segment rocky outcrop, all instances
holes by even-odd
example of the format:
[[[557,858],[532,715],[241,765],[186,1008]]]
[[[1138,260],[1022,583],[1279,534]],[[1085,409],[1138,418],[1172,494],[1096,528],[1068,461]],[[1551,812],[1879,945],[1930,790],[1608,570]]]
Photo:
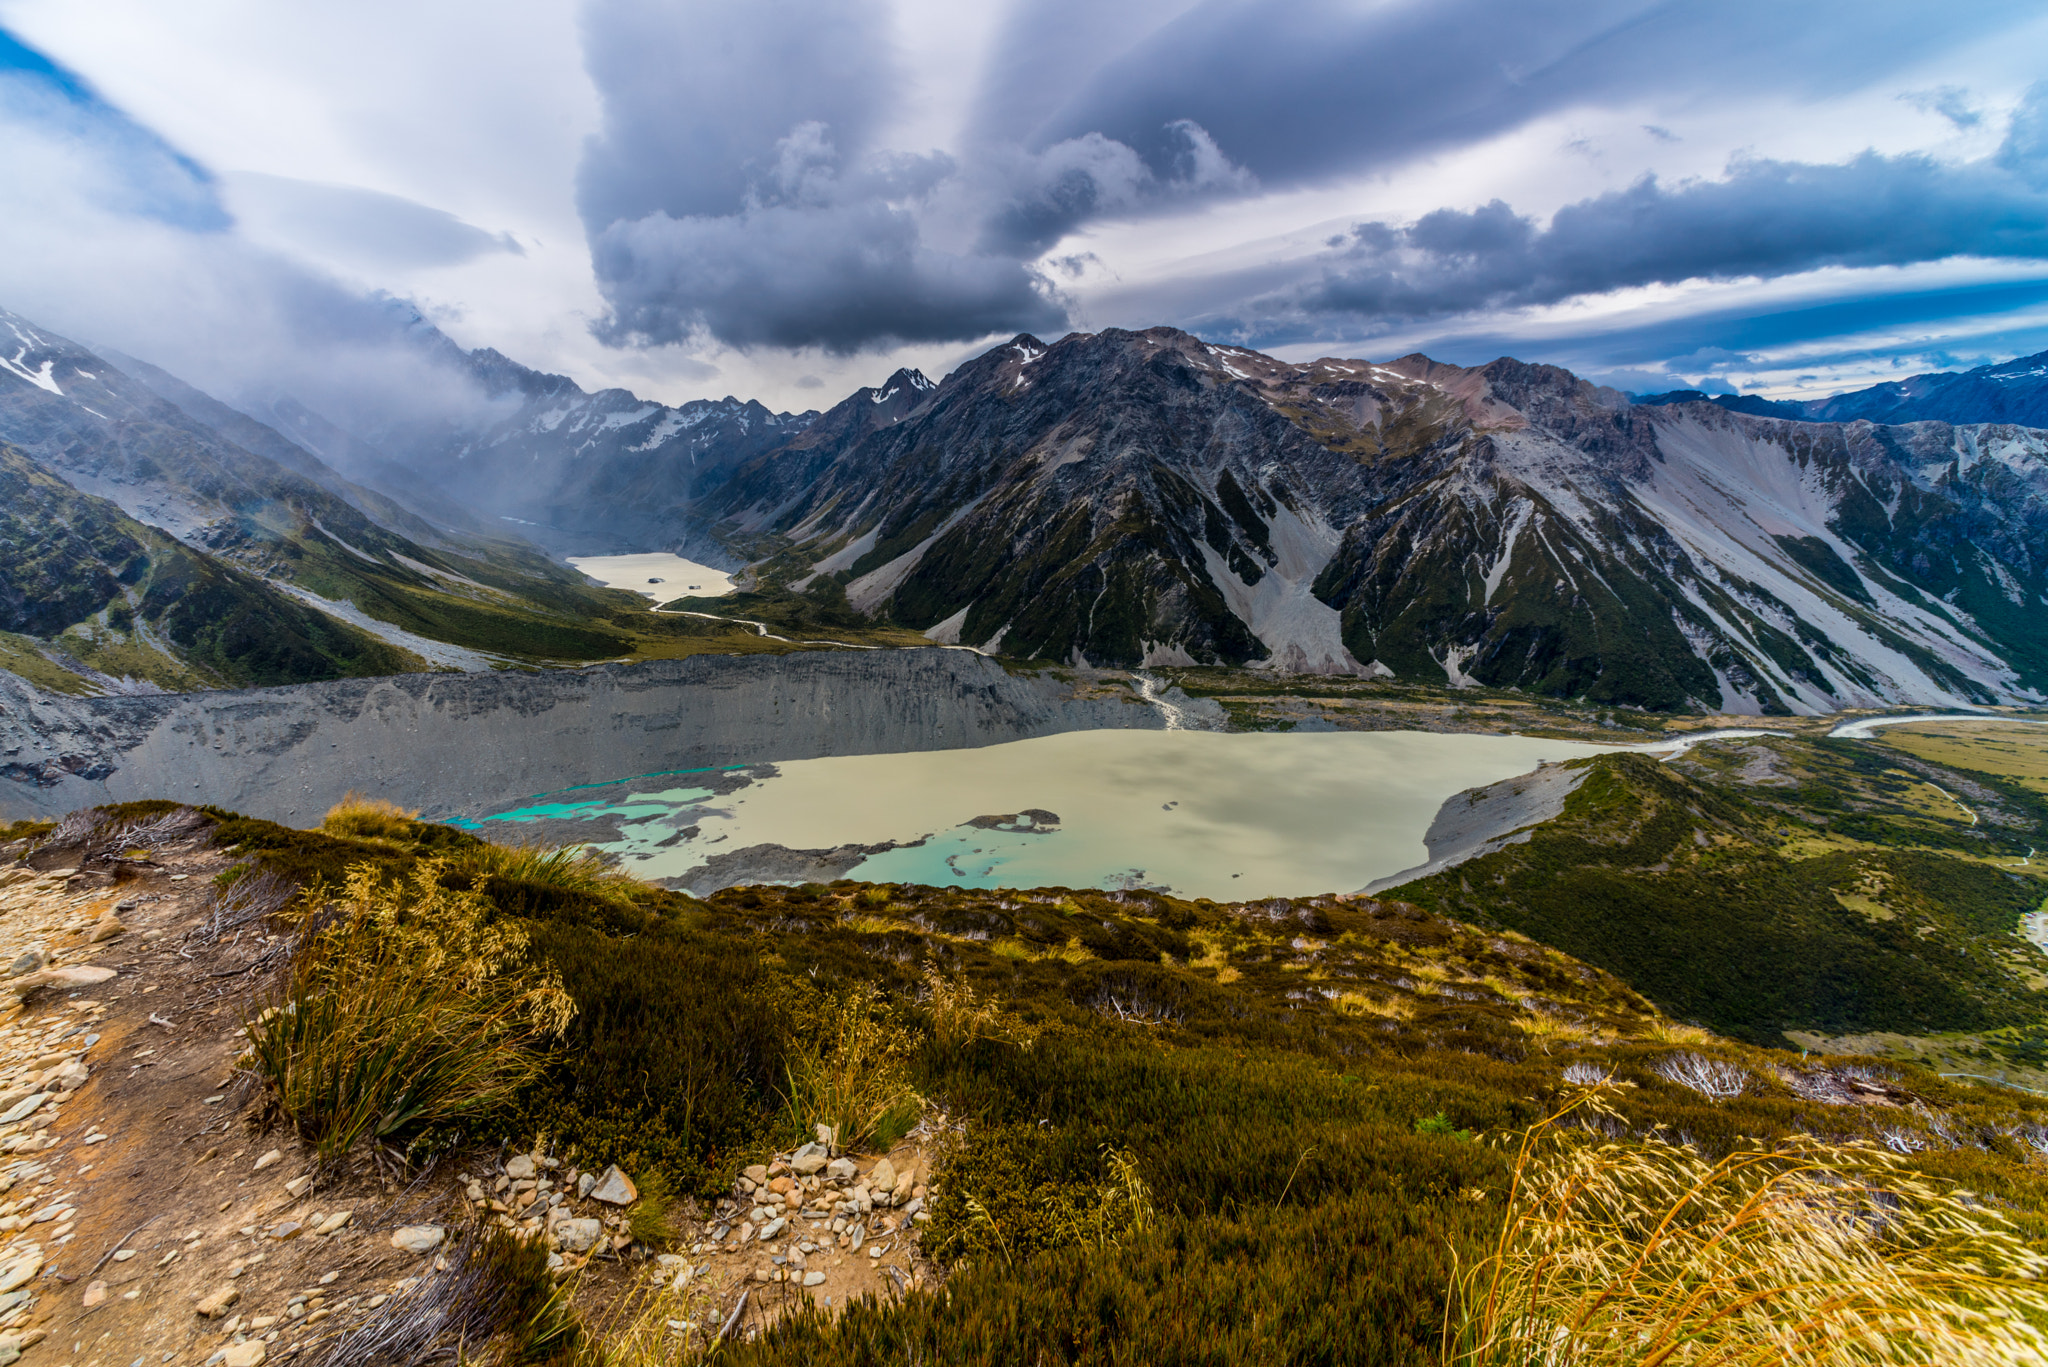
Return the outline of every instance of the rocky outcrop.
[[[1049,676],[1015,674],[973,651],[934,649],[898,651],[823,651],[780,656],[706,656],[568,671],[406,675],[231,692],[87,699],[51,695],[0,672],[0,817],[54,814],[109,801],[164,796],[301,825],[312,821],[350,790],[372,793],[439,817],[502,798],[633,776],[760,761],[977,746],[1080,729],[1160,727],[1163,714],[1145,703],[1081,699]]]

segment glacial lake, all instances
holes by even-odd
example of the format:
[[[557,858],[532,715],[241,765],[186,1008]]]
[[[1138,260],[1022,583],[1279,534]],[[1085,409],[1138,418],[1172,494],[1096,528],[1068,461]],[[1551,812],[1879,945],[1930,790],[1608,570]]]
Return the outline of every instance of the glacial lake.
[[[808,759],[695,773],[655,775],[546,794],[459,821],[493,839],[518,839],[518,825],[543,826],[550,841],[575,841],[582,823],[596,827],[588,844],[616,855],[637,878],[687,880],[712,858],[769,844],[795,850],[895,845],[860,859],[843,876],[867,880],[988,888],[1045,886],[1155,889],[1220,900],[1346,892],[1427,861],[1424,835],[1447,797],[1558,762],[1629,748],[1525,737],[1396,731],[1296,733],[1104,730],[1069,733],[979,748]]]
[[[723,596],[733,591],[729,574],[669,553],[640,553],[609,556],[569,556],[566,563],[606,586],[641,593],[659,603],[685,596]]]

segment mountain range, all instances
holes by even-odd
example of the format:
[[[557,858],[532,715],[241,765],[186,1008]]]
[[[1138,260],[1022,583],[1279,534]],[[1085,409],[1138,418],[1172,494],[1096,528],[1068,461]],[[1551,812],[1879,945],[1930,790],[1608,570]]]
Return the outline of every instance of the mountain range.
[[[1127,666],[1215,664],[1507,688],[1618,705],[1769,713],[1906,701],[1946,705],[2040,701],[2048,682],[2048,432],[1967,412],[2035,413],[2048,356],[1821,400],[1831,413],[1679,392],[1637,401],[1559,369],[1506,359],[1466,369],[1422,357],[1290,363],[1167,328],[1011,339],[936,382],[904,370],[822,412],[782,413],[732,398],[668,406],[550,376],[427,331],[427,345],[487,400],[468,426],[380,430],[371,414],[329,419],[284,394],[225,405],[146,363],[96,354],[1,314],[0,439],[13,447],[3,471],[67,507],[65,526],[103,529],[44,546],[30,526],[7,522],[0,629],[45,642],[113,638],[179,662],[159,683],[266,681],[480,661],[595,658],[619,645],[577,576],[544,553],[673,549],[735,569],[756,595],[787,595],[1025,661]],[[309,609],[329,634],[277,667],[166,635],[130,543],[154,566],[189,555],[264,606],[249,634],[315,639]]]
[[[1845,422],[1858,420],[1889,424],[1929,421],[1957,423],[1995,422],[2040,427],[2048,426],[2048,351],[2002,363],[1980,366],[1965,372],[1931,372],[1810,401],[1775,401],[1752,395],[1708,395],[1693,389],[1635,398],[1635,402],[1654,405],[1706,401],[1738,412],[1808,421]]]

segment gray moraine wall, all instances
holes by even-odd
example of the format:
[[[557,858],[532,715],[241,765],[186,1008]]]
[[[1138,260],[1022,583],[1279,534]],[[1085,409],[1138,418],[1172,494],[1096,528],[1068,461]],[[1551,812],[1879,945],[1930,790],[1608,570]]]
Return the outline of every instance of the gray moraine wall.
[[[290,824],[309,825],[350,790],[396,801],[431,819],[584,783],[707,767],[840,755],[966,748],[1082,729],[1163,727],[1163,713],[1146,703],[1080,699],[1050,677],[1013,675],[991,659],[959,649],[915,649],[691,658],[565,671],[406,675],[265,689],[81,699],[43,692],[0,671],[0,818],[44,817],[99,803],[149,798],[208,803]]]

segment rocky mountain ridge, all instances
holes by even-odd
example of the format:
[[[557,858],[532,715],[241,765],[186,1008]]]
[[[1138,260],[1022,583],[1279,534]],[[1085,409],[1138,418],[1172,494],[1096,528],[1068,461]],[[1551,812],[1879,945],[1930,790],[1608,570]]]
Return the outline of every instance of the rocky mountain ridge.
[[[2048,687],[2048,584],[2040,548],[2048,523],[2048,436],[2010,424],[1819,422],[1669,394],[1640,404],[1556,368],[1506,360],[1464,369],[1416,355],[1381,364],[1332,357],[1298,365],[1166,328],[1010,340],[935,383],[906,370],[821,412],[779,413],[731,398],[670,407],[531,370],[492,351],[465,352],[422,321],[424,342],[498,406],[481,426],[356,435],[282,396],[264,408],[275,428],[138,362],[140,380],[9,315],[19,346],[0,382],[0,435],[84,492],[424,658],[458,665],[507,640],[516,654],[590,658],[616,652],[613,638],[568,641],[553,624],[546,650],[477,617],[519,598],[575,615],[574,576],[508,537],[518,534],[562,552],[663,547],[744,571],[747,586],[799,592],[950,643],[1029,660],[1126,666],[1214,664],[1504,687],[1620,705],[1771,713],[1902,702],[1948,705],[2039,701]],[[2029,365],[2015,361],[1987,381],[2020,383]]]
[[[727,542],[776,548],[757,573],[810,592],[838,582],[853,605],[946,640],[1026,658],[1132,665],[1214,663],[1476,683],[1632,705],[1778,713],[1901,701],[1958,703],[2039,700],[2048,669],[2037,643],[2048,624],[2048,434],[2007,426],[1816,424],[1757,419],[1703,403],[1640,406],[1556,368],[1505,360],[1469,370],[1413,356],[1384,364],[1332,359],[1298,365],[1159,328],[1013,340],[955,371],[900,420],[829,452],[789,447],[746,461],[702,507]]]

